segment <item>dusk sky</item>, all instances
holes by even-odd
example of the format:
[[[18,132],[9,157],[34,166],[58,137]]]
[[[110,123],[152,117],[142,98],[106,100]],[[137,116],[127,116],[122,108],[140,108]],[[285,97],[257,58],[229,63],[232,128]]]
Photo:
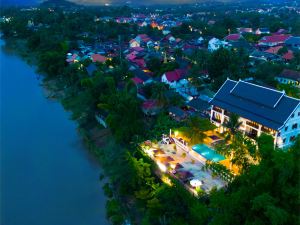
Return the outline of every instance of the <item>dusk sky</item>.
[[[80,4],[85,4],[102,5],[106,3],[111,4],[123,4],[131,2],[131,3],[148,4],[177,4],[182,3],[180,4],[188,3],[201,2],[201,0],[141,0],[143,1],[137,0],[69,0],[69,1]],[[4,5],[29,5],[36,4],[42,1],[43,0],[0,0],[1,4]],[[234,1],[232,0],[220,0],[223,1]]]

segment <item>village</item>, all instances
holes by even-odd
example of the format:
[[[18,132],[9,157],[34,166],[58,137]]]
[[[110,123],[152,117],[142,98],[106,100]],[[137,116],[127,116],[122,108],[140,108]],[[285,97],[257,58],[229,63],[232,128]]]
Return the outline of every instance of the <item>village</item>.
[[[206,1],[192,4],[142,5],[130,1],[120,5],[106,3],[100,6],[76,4],[68,1],[47,0],[35,7],[6,8],[0,15],[1,35],[7,47],[15,50],[19,56],[35,68],[38,81],[47,100],[60,102],[71,120],[75,121],[80,141],[104,171],[95,177],[104,183],[103,191],[107,199],[107,218],[114,225],[136,224],[149,225],[171,224],[175,225],[246,224],[277,224],[287,225],[294,224],[299,217],[296,202],[299,179],[298,165],[300,129],[300,8],[298,1],[278,1],[264,0],[260,3],[251,0],[227,3]],[[64,139],[62,134],[57,140]]]
[[[94,76],[99,64],[110,64],[108,70],[113,69],[112,58],[125,59],[129,69],[130,78],[137,90],[137,98],[143,102],[141,106],[143,112],[146,117],[156,116],[162,112],[166,112],[171,118],[179,123],[190,120],[193,116],[209,120],[215,127],[204,132],[205,138],[198,143],[182,134],[179,136],[172,133],[168,135],[162,133],[160,138],[153,143],[149,140],[144,142],[141,147],[146,154],[156,162],[161,171],[179,179],[193,194],[197,195],[197,190],[209,192],[214,188],[223,188],[239,171],[240,167],[231,165],[229,156],[219,155],[215,150],[216,144],[230,145],[224,134],[228,133],[228,125],[231,115],[238,115],[239,126],[236,128],[253,141],[263,133],[269,134],[274,137],[274,147],[284,148],[290,147],[300,132],[300,124],[298,124],[300,113],[299,97],[300,79],[299,65],[293,69],[284,69],[272,78],[278,85],[274,86],[250,76],[238,80],[226,79],[218,91],[209,84],[212,78],[206,68],[191,76],[191,71],[197,62],[195,55],[199,51],[211,54],[221,49],[225,49],[235,52],[243,51],[245,55],[249,57],[248,68],[254,74],[259,64],[268,63],[289,65],[300,50],[300,36],[293,34],[290,30],[279,28],[276,32],[272,32],[266,27],[238,27],[233,30],[228,30],[228,35],[219,38],[201,35],[201,30],[188,26],[189,31],[199,34],[197,38],[189,40],[184,40],[171,33],[172,28],[182,26],[182,23],[191,21],[192,14],[179,17],[171,14],[161,15],[157,13],[147,15],[143,14],[132,14],[132,17],[109,17],[95,18],[95,21],[113,21],[120,23],[136,24],[142,28],[147,26],[162,32],[162,38],[142,33],[126,42],[119,40],[115,42],[96,42],[94,46],[79,42],[79,49],[74,49],[67,54],[66,61],[70,64],[76,63],[81,64],[88,59],[90,63],[84,68],[90,77]],[[292,97],[287,95],[288,90],[275,90],[281,85],[297,90]],[[107,128],[106,119],[107,114],[102,112],[97,117],[98,122]],[[247,41],[249,35],[258,41],[252,42]],[[207,26],[211,26],[217,21],[209,20]],[[163,71],[154,67],[171,68]],[[88,37],[90,33],[84,33],[83,36]],[[222,165],[220,170],[215,164]],[[260,93],[259,99],[255,96]],[[194,143],[190,146],[189,141]]]

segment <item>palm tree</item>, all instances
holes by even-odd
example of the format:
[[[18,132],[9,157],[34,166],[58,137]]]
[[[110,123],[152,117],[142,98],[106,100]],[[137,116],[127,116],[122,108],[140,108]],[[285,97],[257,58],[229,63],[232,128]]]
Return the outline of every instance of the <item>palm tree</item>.
[[[212,130],[216,127],[212,124],[210,122],[208,119],[203,119],[199,117],[195,116],[189,119],[186,126],[179,129],[181,131],[190,139],[192,143],[196,143],[203,142],[204,138],[206,137],[205,131]]]
[[[152,89],[152,93],[151,98],[158,100],[158,101],[160,104],[161,105],[165,105],[167,101],[166,95],[165,94],[167,90],[167,88],[165,84],[163,83],[158,83],[154,85],[153,85]]]
[[[231,113],[230,116],[229,121],[225,122],[224,125],[228,130],[227,134],[225,138],[224,143],[222,143],[216,146],[216,151],[223,155],[224,155],[230,158],[230,170],[232,170],[232,164],[234,157],[234,155],[237,150],[238,145],[240,144],[237,138],[238,137],[239,137],[238,129],[241,124],[241,123],[239,120],[239,115],[235,114],[236,113]],[[227,140],[232,142],[228,145],[226,145]]]
[[[238,129],[242,123],[242,122],[239,121],[240,116],[234,113],[231,113],[229,120],[229,121],[224,124],[224,125],[229,131],[231,135],[235,135],[237,133]]]
[[[251,140],[244,136],[241,132],[237,131],[233,136],[231,140],[230,144],[226,145],[226,143],[221,143],[215,147],[217,152],[230,158],[230,170],[232,170],[232,164],[234,164],[238,166],[243,169],[247,169],[249,166],[252,160],[250,156],[254,156],[256,151],[256,147]]]

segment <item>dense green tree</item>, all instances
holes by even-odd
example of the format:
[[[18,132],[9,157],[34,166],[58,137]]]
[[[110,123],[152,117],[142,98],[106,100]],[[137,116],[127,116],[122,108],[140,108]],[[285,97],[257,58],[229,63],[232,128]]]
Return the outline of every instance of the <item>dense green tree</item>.
[[[211,225],[248,224],[271,224],[277,225],[300,224],[299,211],[300,207],[299,202],[294,200],[299,198],[299,182],[300,169],[298,161],[300,156],[300,138],[298,137],[294,145],[288,152],[275,149],[274,151],[272,138],[263,135],[258,141],[260,150],[262,157],[260,164],[252,166],[242,174],[235,179],[226,192],[221,191],[212,194],[210,205],[216,214],[214,216],[209,224]]]
[[[127,93],[124,91],[122,92],[118,92],[105,97],[104,102],[99,104],[100,108],[108,110],[109,114],[106,120],[110,128],[113,132],[115,136],[118,141],[125,142],[130,141],[133,135],[138,134],[143,130],[143,124],[141,119],[142,113],[140,108],[140,104],[136,97]]]
[[[212,124],[210,122],[208,119],[205,119],[195,116],[192,117],[191,116],[187,122],[186,126],[180,128],[179,130],[185,134],[190,140],[191,138],[191,143],[195,143],[194,144],[204,141],[203,140],[206,136],[205,131],[211,130],[215,128],[216,127]]]

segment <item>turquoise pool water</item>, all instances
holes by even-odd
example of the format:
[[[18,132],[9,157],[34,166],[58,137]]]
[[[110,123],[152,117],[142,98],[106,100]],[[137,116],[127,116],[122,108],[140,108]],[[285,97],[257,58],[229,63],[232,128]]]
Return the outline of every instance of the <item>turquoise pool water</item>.
[[[208,160],[215,162],[218,162],[225,159],[225,157],[219,154],[215,151],[206,145],[204,144],[197,144],[193,146],[192,149],[199,154]]]

